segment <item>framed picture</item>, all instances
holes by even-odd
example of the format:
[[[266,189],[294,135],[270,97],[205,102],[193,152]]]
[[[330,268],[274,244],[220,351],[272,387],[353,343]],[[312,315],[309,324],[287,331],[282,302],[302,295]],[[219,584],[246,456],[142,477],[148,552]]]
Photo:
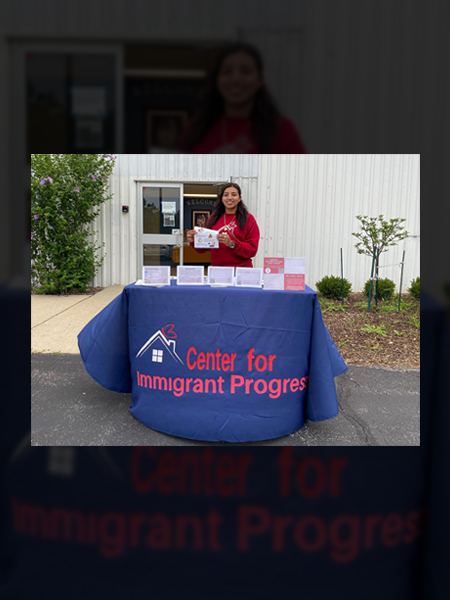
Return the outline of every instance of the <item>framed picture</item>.
[[[207,222],[210,216],[212,211],[203,209],[201,210],[193,210],[192,213],[192,228],[196,227],[206,227]]]
[[[146,147],[148,153],[173,153],[178,152],[178,146],[180,137],[188,118],[188,110],[155,110],[151,109],[146,112]]]

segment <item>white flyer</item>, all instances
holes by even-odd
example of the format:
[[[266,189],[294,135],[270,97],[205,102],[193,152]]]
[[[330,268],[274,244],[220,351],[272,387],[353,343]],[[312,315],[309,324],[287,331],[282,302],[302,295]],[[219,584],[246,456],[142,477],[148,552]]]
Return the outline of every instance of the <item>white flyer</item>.
[[[220,267],[208,266],[208,275],[207,284],[214,286],[234,286],[234,267]]]
[[[236,286],[262,288],[262,268],[252,268],[236,267]]]
[[[270,274],[265,274],[264,281],[264,289],[280,290],[284,290],[285,282],[283,273],[280,274],[276,273]]]
[[[177,285],[204,285],[204,266],[177,266]]]
[[[137,284],[142,285],[157,286],[170,285],[170,266],[143,266],[142,275],[142,280],[137,281]]]
[[[194,227],[195,234],[194,235],[194,248],[206,248],[210,249],[219,247],[218,232],[214,230],[200,227]]]
[[[161,212],[164,214],[175,214],[176,212],[176,202],[166,201],[162,201],[161,204]]]
[[[305,274],[305,258],[284,258],[284,274]]]

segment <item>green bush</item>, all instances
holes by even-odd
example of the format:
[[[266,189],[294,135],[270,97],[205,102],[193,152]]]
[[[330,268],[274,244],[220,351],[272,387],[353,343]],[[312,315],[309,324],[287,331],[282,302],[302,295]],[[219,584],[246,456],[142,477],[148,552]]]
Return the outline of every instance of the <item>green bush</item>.
[[[390,300],[394,294],[395,288],[395,282],[387,278],[378,278],[378,299],[383,300]],[[367,298],[368,297],[370,288],[370,279],[365,282],[364,293]],[[375,281],[373,281],[372,290],[372,294],[375,298]]]
[[[84,291],[95,275],[103,260],[97,256],[97,252],[101,247],[92,242],[90,225],[99,213],[101,204],[112,196],[106,196],[108,181],[114,165],[115,157],[111,155],[85,154],[33,154],[31,158],[31,255],[32,263],[31,272],[33,285],[38,286],[41,293],[50,294],[64,293],[72,289]]]
[[[324,276],[320,281],[316,282],[316,287],[319,292],[323,297],[338,300],[342,298],[342,287],[341,278],[336,276]],[[343,285],[344,297],[347,298],[351,292],[352,284],[348,280],[344,278],[343,281]]]
[[[420,299],[420,277],[417,277],[417,278],[411,281],[411,286],[408,290],[409,294],[414,298],[416,299]]]

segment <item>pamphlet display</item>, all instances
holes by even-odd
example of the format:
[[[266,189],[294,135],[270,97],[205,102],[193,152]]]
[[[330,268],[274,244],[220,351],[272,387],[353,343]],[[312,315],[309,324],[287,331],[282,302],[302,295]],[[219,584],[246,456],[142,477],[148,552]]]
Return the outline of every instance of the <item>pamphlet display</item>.
[[[210,229],[199,227],[194,227],[195,234],[194,235],[194,248],[205,248],[210,249],[219,247],[218,235],[218,231]]]
[[[203,266],[177,266],[177,285],[204,285],[204,270]]]
[[[262,288],[262,268],[252,268],[236,267],[236,286],[241,287],[247,287]]]
[[[207,284],[214,286],[234,286],[234,267],[222,267],[208,266],[208,273]]]
[[[170,266],[143,266],[142,273],[142,279],[137,281],[136,284],[139,285],[157,286],[170,285]]]
[[[264,289],[277,289],[293,291],[305,291],[305,258],[273,258],[264,258]]]

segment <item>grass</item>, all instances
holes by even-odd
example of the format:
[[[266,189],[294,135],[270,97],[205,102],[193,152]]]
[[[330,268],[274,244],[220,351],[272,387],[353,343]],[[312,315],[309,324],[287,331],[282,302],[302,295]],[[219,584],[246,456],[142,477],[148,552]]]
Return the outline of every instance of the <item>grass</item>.
[[[361,331],[371,333],[375,333],[384,337],[387,337],[387,333],[384,324],[382,324],[377,326],[368,324],[365,325],[365,326],[361,328]]]
[[[338,311],[345,312],[345,308],[341,303],[337,304],[323,298],[319,298],[319,303],[321,307],[322,313],[324,313],[332,311]]]

